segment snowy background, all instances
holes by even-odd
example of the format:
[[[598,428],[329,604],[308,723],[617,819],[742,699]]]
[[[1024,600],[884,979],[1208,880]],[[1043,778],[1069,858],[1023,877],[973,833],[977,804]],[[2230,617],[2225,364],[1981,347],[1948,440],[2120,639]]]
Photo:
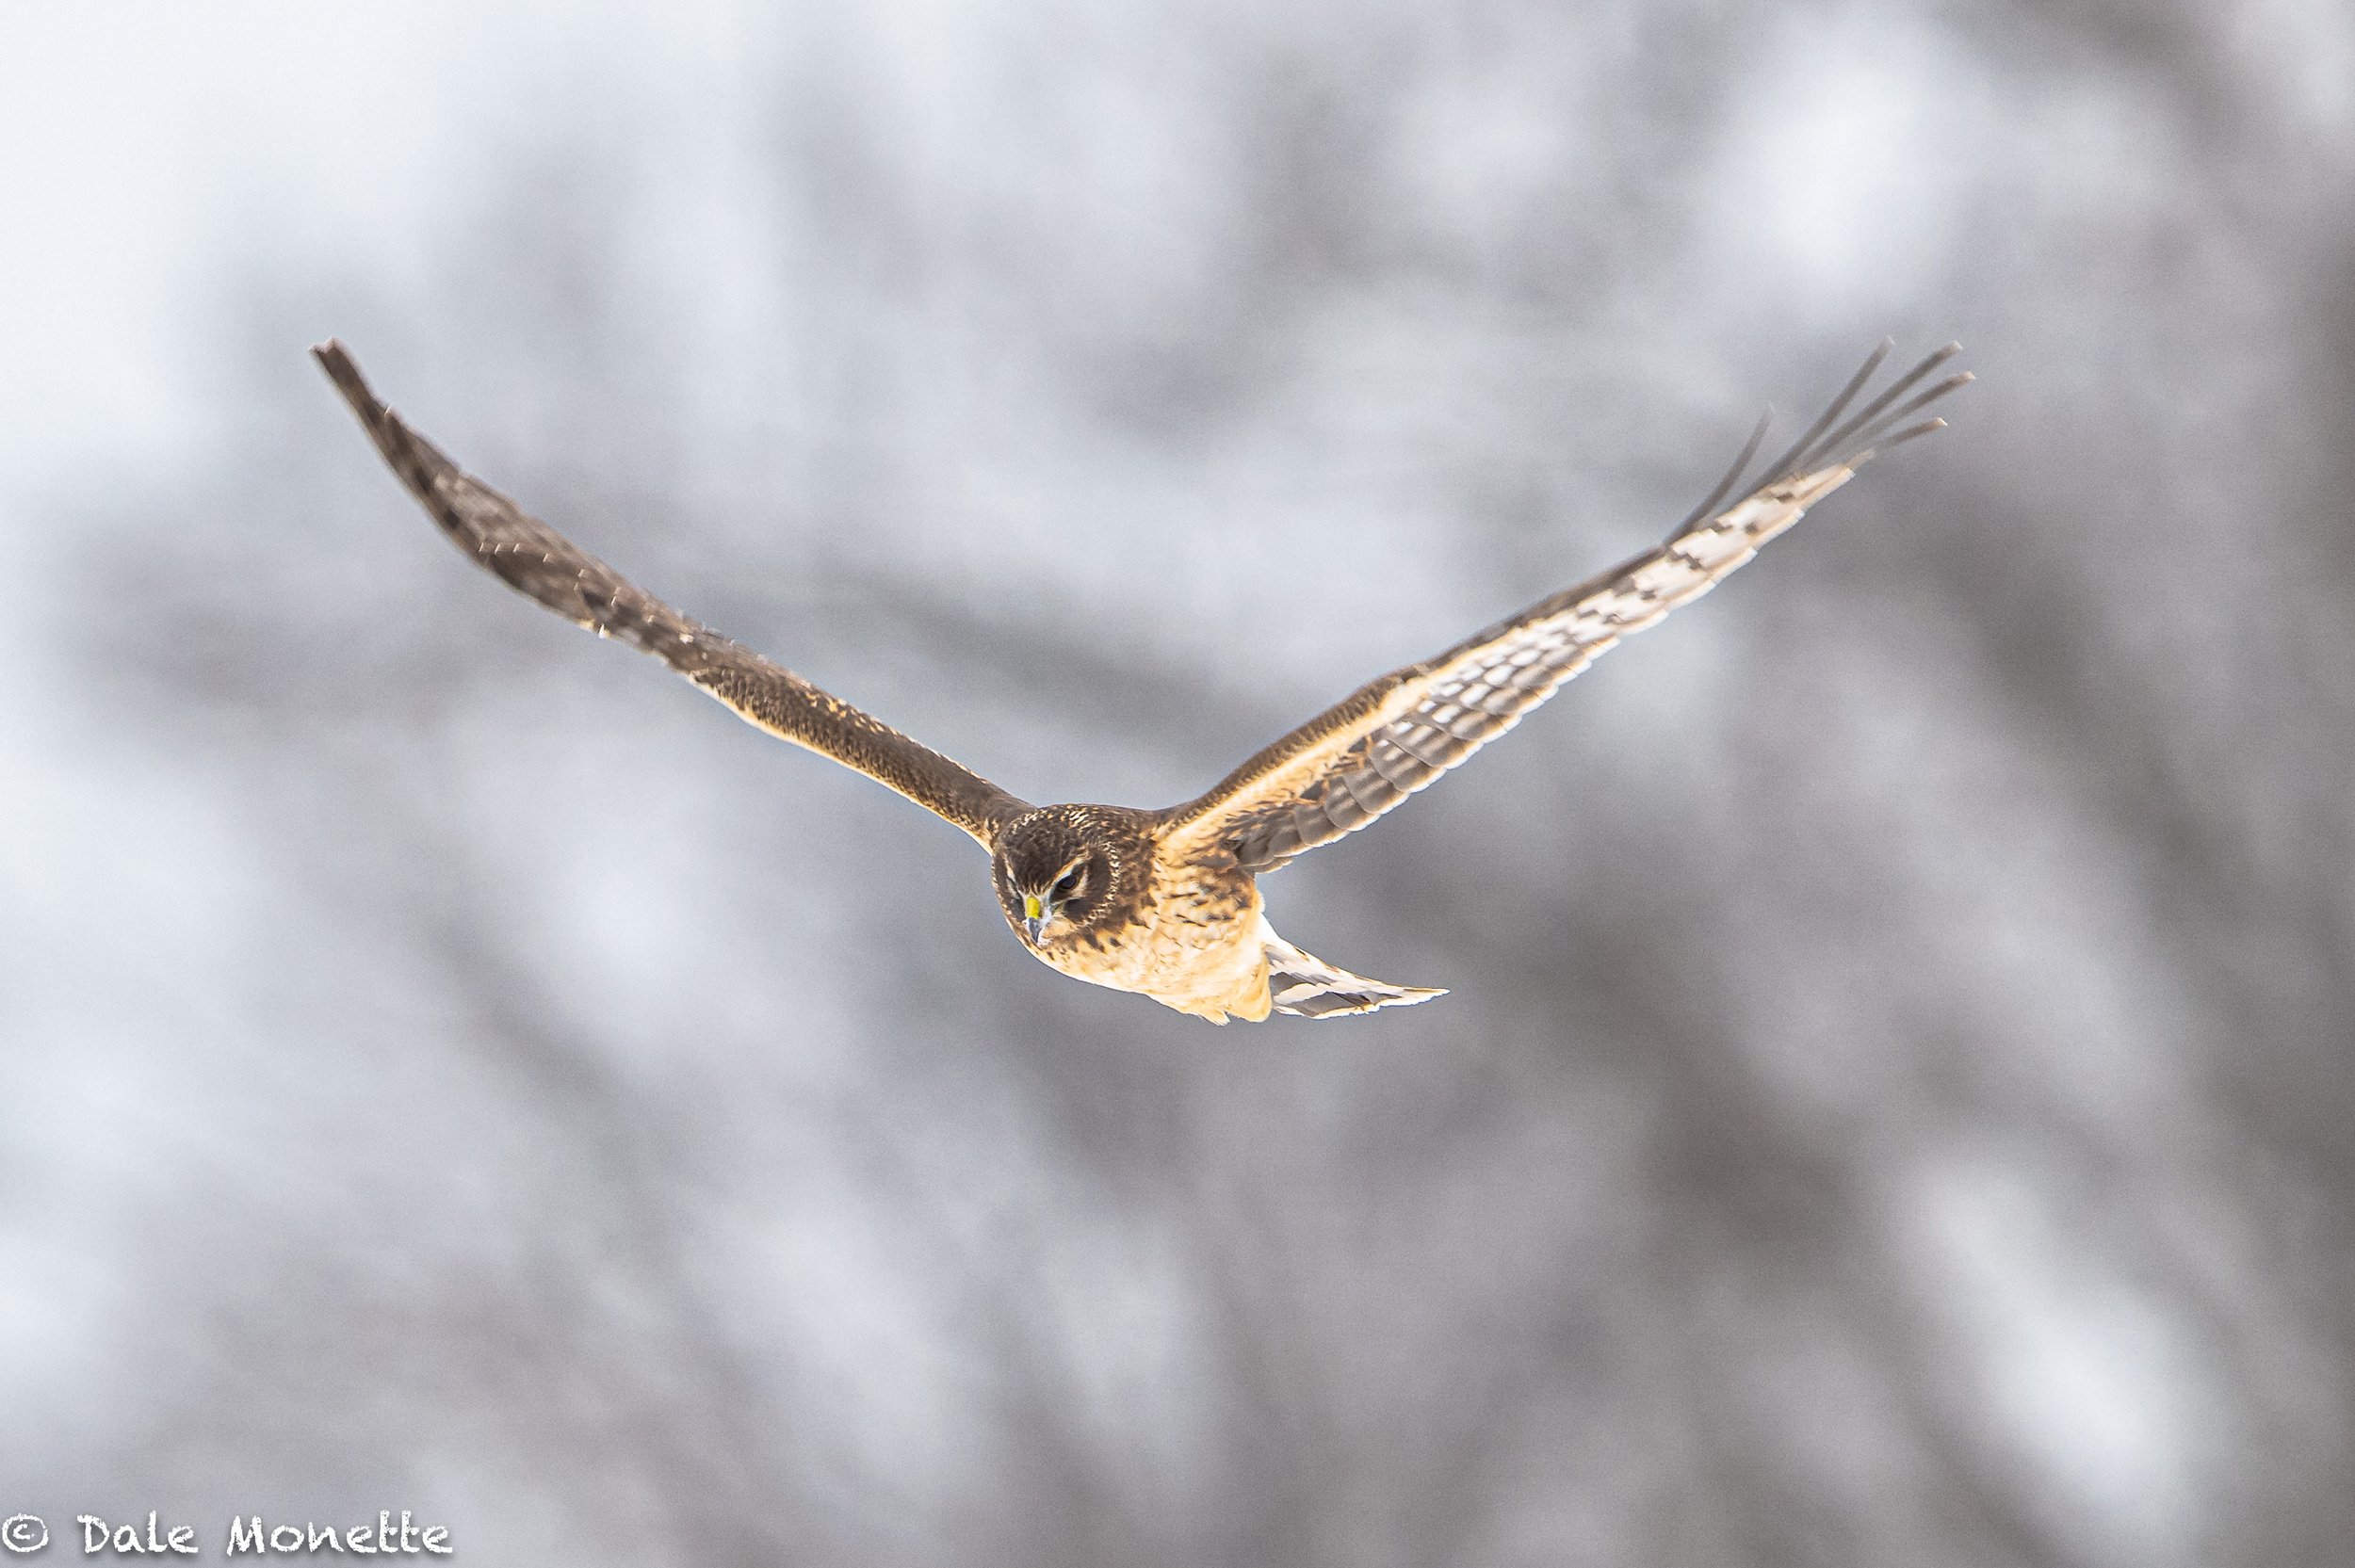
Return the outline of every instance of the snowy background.
[[[127,1517],[347,1522],[410,1508],[486,1564],[2334,1566],[2355,1543],[2355,11],[2299,0],[1913,4],[1187,3],[348,7],[14,0],[0,24],[0,1511]],[[1881,334],[1970,346],[1953,429],[1876,467],[1707,603],[1612,656],[1505,743],[1392,819],[1269,881],[1285,934],[1352,969],[1454,994],[1374,1019],[1214,1029],[1036,965],[1004,930],[971,844],[874,785],[755,734],[650,662],[577,633],[464,565],[394,486],[303,350],[333,332],[430,435],[652,589],[1030,798],[1174,801],[1357,683],[1648,543],[1707,487],[1766,399],[1804,417]]]

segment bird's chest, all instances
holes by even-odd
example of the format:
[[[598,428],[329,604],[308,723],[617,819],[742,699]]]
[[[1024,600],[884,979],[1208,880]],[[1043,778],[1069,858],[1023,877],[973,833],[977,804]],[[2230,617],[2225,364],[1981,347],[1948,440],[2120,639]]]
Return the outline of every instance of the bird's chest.
[[[1084,932],[1040,954],[1051,966],[1074,978],[1145,994],[1184,1009],[1193,1000],[1212,1001],[1249,992],[1263,983],[1264,946],[1259,934],[1261,899],[1253,878],[1242,872],[1210,872],[1190,868],[1157,871],[1129,919],[1105,929]]]

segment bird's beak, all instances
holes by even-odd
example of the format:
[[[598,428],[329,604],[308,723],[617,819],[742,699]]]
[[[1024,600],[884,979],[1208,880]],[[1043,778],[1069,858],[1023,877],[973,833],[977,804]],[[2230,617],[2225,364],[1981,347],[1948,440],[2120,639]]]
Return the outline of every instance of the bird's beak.
[[[1035,946],[1041,941],[1043,929],[1048,921],[1048,915],[1041,898],[1036,894],[1025,895],[1023,925],[1031,945]]]

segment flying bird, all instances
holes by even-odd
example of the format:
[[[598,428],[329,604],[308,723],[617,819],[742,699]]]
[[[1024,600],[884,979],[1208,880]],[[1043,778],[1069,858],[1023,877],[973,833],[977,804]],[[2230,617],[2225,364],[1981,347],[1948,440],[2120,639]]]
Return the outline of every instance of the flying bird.
[[[1768,426],[1762,418],[1731,468],[1662,545],[1477,633],[1433,657],[1382,675],[1251,757],[1200,797],[1161,811],[1096,804],[1032,805],[646,593],[503,494],[465,473],[373,395],[348,351],[333,339],[312,350],[395,473],[454,543],[484,569],[577,624],[651,653],[755,725],[859,770],[958,826],[990,853],[994,890],[1011,929],[1036,958],[1071,978],[1141,994],[1214,1024],[1282,1013],[1323,1018],[1422,1002],[1444,992],[1369,979],[1323,962],[1284,941],[1268,922],[1257,879],[1303,852],[1363,828],[1515,725],[1603,652],[1711,590],[1876,455],[1944,424],[1923,411],[1972,379],[1967,372],[1929,380],[1960,348],[1949,343],[1858,406],[1892,345],[1881,343],[1827,410],[1756,481],[1744,481]]]

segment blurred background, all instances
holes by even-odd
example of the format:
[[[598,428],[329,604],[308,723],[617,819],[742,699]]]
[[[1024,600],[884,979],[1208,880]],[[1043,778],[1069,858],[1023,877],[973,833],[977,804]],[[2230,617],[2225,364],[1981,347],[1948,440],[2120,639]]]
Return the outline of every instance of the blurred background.
[[[1817,5],[1372,1],[329,8],[21,0],[0,13],[0,1511],[131,1519],[350,1523],[410,1508],[479,1563],[2322,1566],[2355,1551],[2355,535],[2354,10],[2319,0]],[[430,436],[653,590],[1031,799],[1170,803],[1365,679],[1648,545],[1708,487],[1767,399],[1803,420],[1879,337],[1970,345],[1953,429],[1876,466],[1714,597],[1606,660],[1518,734],[1406,810],[1267,882],[1284,933],[1350,969],[1454,994],[1371,1019],[1216,1028],[1049,973],[1007,934],[970,842],[868,782],[756,734],[651,662],[582,636],[466,566],[397,489],[303,350],[332,332]]]

